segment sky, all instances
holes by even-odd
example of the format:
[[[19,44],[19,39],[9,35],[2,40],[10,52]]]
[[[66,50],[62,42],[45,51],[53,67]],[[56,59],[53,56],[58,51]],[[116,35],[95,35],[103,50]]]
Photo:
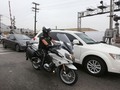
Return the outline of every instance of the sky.
[[[10,25],[10,21],[9,6],[8,1],[10,1],[12,17],[15,16],[15,19],[16,23],[15,23],[17,28],[25,28],[34,29],[34,15],[35,17],[33,10],[32,12],[32,7],[34,7],[34,4],[31,3],[34,2],[41,4],[40,5],[36,7],[40,9],[39,10],[37,13],[37,31],[39,31],[44,26],[48,28],[52,28],[52,29],[56,28],[56,26],[61,29],[68,28],[77,28],[77,13],[80,12],[85,11],[87,8],[92,7],[96,8],[96,7],[100,5],[100,1],[102,0],[0,0],[0,15],[2,15],[2,19],[1,22],[7,25]],[[105,31],[108,27],[109,29],[109,14],[105,14],[103,15],[94,16],[90,17],[82,18],[82,23],[81,27],[84,28],[92,28],[101,31]],[[104,4],[106,5],[110,5],[110,0],[103,0]],[[119,11],[117,14],[120,15]]]

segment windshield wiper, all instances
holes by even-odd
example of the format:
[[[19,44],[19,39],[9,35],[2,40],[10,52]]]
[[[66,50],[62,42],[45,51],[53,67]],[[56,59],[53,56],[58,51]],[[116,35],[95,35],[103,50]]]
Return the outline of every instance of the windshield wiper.
[[[96,44],[98,42],[89,42],[86,44]]]

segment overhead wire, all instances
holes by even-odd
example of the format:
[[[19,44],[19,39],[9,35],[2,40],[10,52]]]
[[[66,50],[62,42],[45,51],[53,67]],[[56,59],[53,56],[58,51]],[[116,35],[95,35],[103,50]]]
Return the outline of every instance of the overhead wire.
[[[49,9],[53,9],[64,8],[70,8],[67,6],[72,5],[73,5],[79,2],[79,0],[65,0],[67,1],[57,2],[52,3],[54,2],[52,2],[48,4],[44,5],[41,5],[40,9],[41,7],[41,10]]]

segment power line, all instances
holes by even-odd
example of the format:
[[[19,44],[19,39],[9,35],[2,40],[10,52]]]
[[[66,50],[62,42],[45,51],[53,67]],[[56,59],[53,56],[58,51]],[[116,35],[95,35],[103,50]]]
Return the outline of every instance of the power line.
[[[54,3],[56,2],[51,2],[51,3],[44,5],[46,6],[42,5],[41,4],[41,8],[46,8],[50,9],[51,8],[55,8],[56,10],[56,7],[60,7],[61,9],[61,7],[66,8],[64,7],[69,8],[71,8],[67,6],[69,5],[73,5],[72,4],[78,3],[78,0],[74,1],[76,0],[69,1],[71,0],[67,0],[67,1],[60,2]]]
[[[62,5],[70,4],[77,3],[79,1],[77,0],[77,2],[74,0],[69,1],[71,0],[66,0],[64,1],[60,2],[62,1],[58,2],[49,2],[49,4],[44,4],[48,6],[42,6],[45,7],[52,7]]]

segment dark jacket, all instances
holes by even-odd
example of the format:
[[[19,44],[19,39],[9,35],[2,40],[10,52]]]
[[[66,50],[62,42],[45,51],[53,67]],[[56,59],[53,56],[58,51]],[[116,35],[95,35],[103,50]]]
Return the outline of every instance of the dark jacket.
[[[45,36],[41,36],[39,39],[39,49],[43,49],[47,50],[47,47],[49,46],[44,45],[44,43],[42,41],[43,39],[47,41],[46,42],[50,45],[51,45],[51,42],[52,38],[50,36],[46,37]]]

